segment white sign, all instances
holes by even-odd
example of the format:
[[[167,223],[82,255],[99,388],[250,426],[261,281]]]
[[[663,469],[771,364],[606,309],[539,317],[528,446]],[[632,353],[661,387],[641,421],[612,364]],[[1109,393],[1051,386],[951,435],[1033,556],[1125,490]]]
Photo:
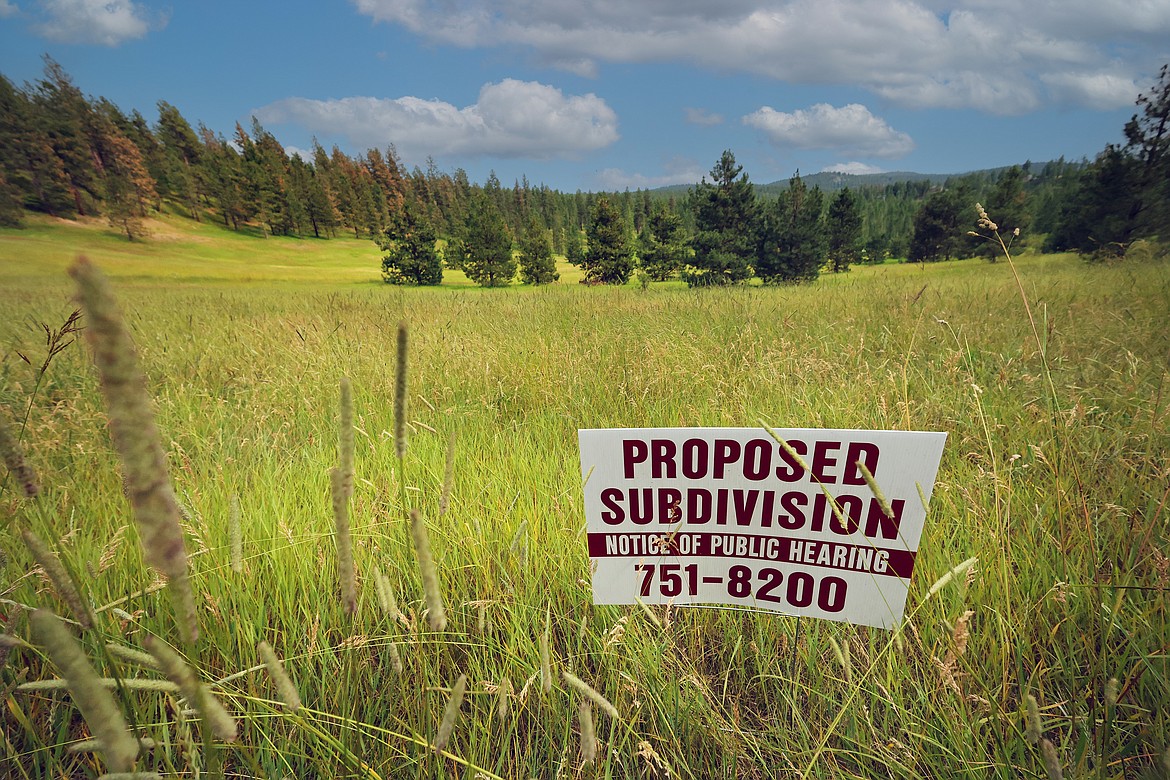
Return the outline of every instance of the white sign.
[[[896,625],[902,616],[926,512],[947,434],[922,432],[791,429],[773,430],[783,445],[763,428],[582,429],[578,431],[589,553],[592,563],[595,604],[726,604],[886,628]],[[866,471],[879,488],[880,497],[869,487]]]

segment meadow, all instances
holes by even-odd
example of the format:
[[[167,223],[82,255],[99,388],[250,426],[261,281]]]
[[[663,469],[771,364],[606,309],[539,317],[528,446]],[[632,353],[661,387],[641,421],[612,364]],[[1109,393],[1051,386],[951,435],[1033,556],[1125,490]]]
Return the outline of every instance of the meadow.
[[[31,607],[75,617],[20,538],[29,528],[54,550],[96,615],[93,628],[73,632],[101,677],[162,679],[107,645],[142,651],[148,635],[173,643],[238,724],[234,743],[200,735],[200,722],[174,690],[114,684],[117,704],[138,736],[153,739],[136,768],[169,776],[372,777],[824,777],[1164,777],[1170,774],[1167,491],[1170,265],[1154,259],[1091,266],[1070,255],[1021,254],[1012,265],[982,261],[864,267],[800,287],[688,290],[676,285],[582,287],[570,265],[549,288],[476,289],[454,273],[436,290],[384,286],[371,241],[263,239],[163,219],[146,241],[128,244],[103,225],[41,222],[0,234],[0,411],[39,477],[40,495],[26,500],[12,475],[0,476],[0,611],[5,619],[1,776],[97,777],[103,754],[69,749],[89,734],[67,691],[34,683],[60,676],[29,632]],[[591,605],[576,430],[597,427],[755,426],[931,430],[949,433],[901,627],[893,632],[747,611]],[[179,501],[201,636],[185,647],[158,576],[144,561],[88,346],[61,330],[77,306],[67,269],[82,252],[108,275],[142,362]],[[329,470],[338,463],[339,386],[352,383],[356,448],[350,516],[358,581],[356,611],[345,611],[339,589]],[[447,614],[446,630],[430,630],[407,514],[414,507],[425,520]],[[409,328],[407,452],[395,455],[396,335],[400,321]],[[304,705],[294,711],[284,703],[256,648],[263,639],[277,652]],[[431,747],[460,674],[466,691],[443,751]],[[617,709],[613,718],[564,676],[582,679]],[[376,571],[393,586],[399,614],[379,602]],[[240,561],[232,561],[232,515],[239,513]],[[444,496],[449,444],[454,440],[452,481]]]

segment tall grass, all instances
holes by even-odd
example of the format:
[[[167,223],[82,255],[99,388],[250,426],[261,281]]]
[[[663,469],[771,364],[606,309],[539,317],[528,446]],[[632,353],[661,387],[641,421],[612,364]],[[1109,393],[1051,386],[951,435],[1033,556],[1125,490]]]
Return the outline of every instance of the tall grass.
[[[869,267],[807,287],[697,291],[578,288],[471,292],[188,283],[172,288],[151,277],[113,280],[148,381],[176,495],[189,514],[183,525],[202,636],[185,654],[197,679],[236,722],[239,738],[210,752],[195,744],[184,701],[164,691],[116,687],[115,697],[136,735],[157,745],[138,757],[137,769],[181,774],[220,751],[227,776],[531,777],[956,776],[1131,776],[1158,771],[1167,748],[1167,531],[1166,317],[1170,309],[1170,269],[1160,263],[1088,268],[1071,258],[1026,256],[1007,264]],[[946,430],[950,435],[922,541],[903,628],[891,632],[742,612],[591,606],[575,436],[577,427],[755,424],[760,418],[775,426]],[[2,606],[7,621],[3,774],[20,777],[97,775],[101,756],[65,750],[89,732],[63,693],[16,688],[60,673],[33,643],[24,607],[58,607],[52,591],[18,536],[25,528],[51,546],[93,609],[95,625],[76,640],[100,677],[122,680],[142,673],[105,648],[108,642],[139,650],[174,632],[170,611],[139,551],[119,530],[131,520],[90,357],[80,343],[57,354],[34,395],[43,322],[62,322],[72,309],[67,279],[51,270],[18,276],[0,292],[0,403],[11,421],[31,405],[21,442],[42,491],[26,500],[11,477],[0,495],[5,555]],[[352,616],[339,596],[329,470],[338,463],[338,381],[351,379],[355,449],[349,514],[358,599]],[[410,508],[424,519],[447,622],[442,634],[427,629],[424,588],[410,533]],[[394,411],[397,323],[409,323],[409,449],[398,457]],[[255,650],[263,642],[277,649],[301,706],[287,707]],[[547,645],[549,693],[542,694],[542,645]],[[448,476],[450,434],[458,435],[458,459]],[[243,550],[243,577],[233,571],[233,550]],[[600,700],[621,716],[593,716]],[[1021,302],[1021,288],[1034,314],[1035,333]]]

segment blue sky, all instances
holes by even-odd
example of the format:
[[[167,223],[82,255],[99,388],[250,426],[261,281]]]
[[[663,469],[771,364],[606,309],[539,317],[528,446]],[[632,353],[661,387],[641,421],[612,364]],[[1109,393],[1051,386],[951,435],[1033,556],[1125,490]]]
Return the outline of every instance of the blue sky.
[[[43,53],[57,59],[83,91],[155,120],[157,100],[170,101],[189,120],[231,137],[236,121],[248,126],[253,114],[291,150],[309,150],[312,138],[354,154],[393,144],[407,166],[425,166],[428,154],[444,172],[462,168],[479,183],[493,170],[506,185],[522,176],[567,192],[695,183],[728,148],[758,184],[823,170],[951,173],[1034,160],[1089,157],[1119,139],[1138,92],[1151,88],[1160,66],[1170,60],[1170,0],[391,0],[159,3],[148,0],[0,0],[0,72],[19,85],[41,78]]]

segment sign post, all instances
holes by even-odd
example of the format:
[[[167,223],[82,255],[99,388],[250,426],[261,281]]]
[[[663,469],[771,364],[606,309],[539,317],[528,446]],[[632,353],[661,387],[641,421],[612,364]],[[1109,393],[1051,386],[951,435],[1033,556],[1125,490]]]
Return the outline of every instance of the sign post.
[[[924,432],[740,428],[679,428],[675,429],[596,429],[579,431],[589,555],[593,563],[593,591],[595,604],[724,604],[886,628],[901,621],[925,516],[947,434]]]

